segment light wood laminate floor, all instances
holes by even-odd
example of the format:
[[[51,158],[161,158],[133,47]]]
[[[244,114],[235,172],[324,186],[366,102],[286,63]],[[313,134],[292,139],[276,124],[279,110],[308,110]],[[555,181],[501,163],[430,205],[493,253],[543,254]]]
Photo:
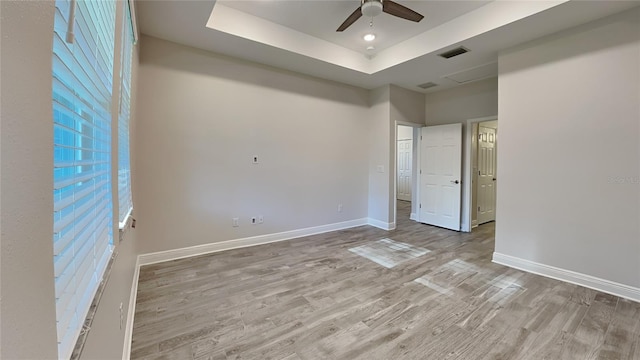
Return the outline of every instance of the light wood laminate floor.
[[[640,304],[596,291],[493,264],[491,258],[494,247],[494,224],[482,225],[469,235],[408,221],[410,203],[399,202],[398,230],[389,232],[366,226],[293,240],[144,266],[140,272],[132,345],[132,359],[486,359],[640,359]]]

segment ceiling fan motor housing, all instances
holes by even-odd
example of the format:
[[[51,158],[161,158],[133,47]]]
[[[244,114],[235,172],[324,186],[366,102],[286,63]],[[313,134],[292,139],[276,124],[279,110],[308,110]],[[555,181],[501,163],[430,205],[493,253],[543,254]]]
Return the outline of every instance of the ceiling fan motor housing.
[[[380,15],[383,11],[383,5],[381,0],[363,0],[361,6],[361,12],[363,16],[372,17],[374,17]]]

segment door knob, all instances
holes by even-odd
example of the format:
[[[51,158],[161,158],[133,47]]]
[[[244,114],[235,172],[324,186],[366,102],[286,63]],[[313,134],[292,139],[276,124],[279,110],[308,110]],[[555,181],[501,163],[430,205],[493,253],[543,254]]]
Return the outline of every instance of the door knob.
[[[453,181],[450,181],[452,182],[450,183],[459,184],[459,181],[457,180]]]

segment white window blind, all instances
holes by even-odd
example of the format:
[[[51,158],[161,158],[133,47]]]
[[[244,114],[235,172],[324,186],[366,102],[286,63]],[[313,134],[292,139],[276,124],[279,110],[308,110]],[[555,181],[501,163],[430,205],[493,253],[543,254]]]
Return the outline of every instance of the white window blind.
[[[66,359],[70,357],[88,311],[109,260],[112,243],[112,209],[110,164],[111,158],[111,114],[115,21],[115,1],[97,1],[80,0],[75,3],[75,16],[70,19],[73,2],[66,0],[56,0],[53,47],[54,181],[54,256],[58,349],[60,358]],[[73,21],[75,41],[67,44],[66,37],[69,21]]]
[[[131,75],[132,55],[134,40],[130,8],[127,1],[125,4],[122,38],[122,56],[120,102],[118,129],[118,190],[119,212],[119,220],[120,228],[124,227],[128,217],[133,209],[131,189],[130,157],[129,144],[129,134],[131,94]]]

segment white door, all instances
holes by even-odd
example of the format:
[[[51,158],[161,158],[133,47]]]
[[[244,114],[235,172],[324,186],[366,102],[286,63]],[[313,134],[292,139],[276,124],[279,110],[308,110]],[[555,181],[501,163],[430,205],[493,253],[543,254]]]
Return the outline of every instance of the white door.
[[[397,200],[411,201],[412,173],[412,150],[413,140],[397,140]]]
[[[419,221],[424,223],[460,231],[461,186],[462,124],[440,125],[421,128],[420,186]]]
[[[482,126],[479,126],[478,143],[478,180],[477,184],[478,196],[478,225],[495,220],[496,190],[496,146],[497,138],[495,129]]]

